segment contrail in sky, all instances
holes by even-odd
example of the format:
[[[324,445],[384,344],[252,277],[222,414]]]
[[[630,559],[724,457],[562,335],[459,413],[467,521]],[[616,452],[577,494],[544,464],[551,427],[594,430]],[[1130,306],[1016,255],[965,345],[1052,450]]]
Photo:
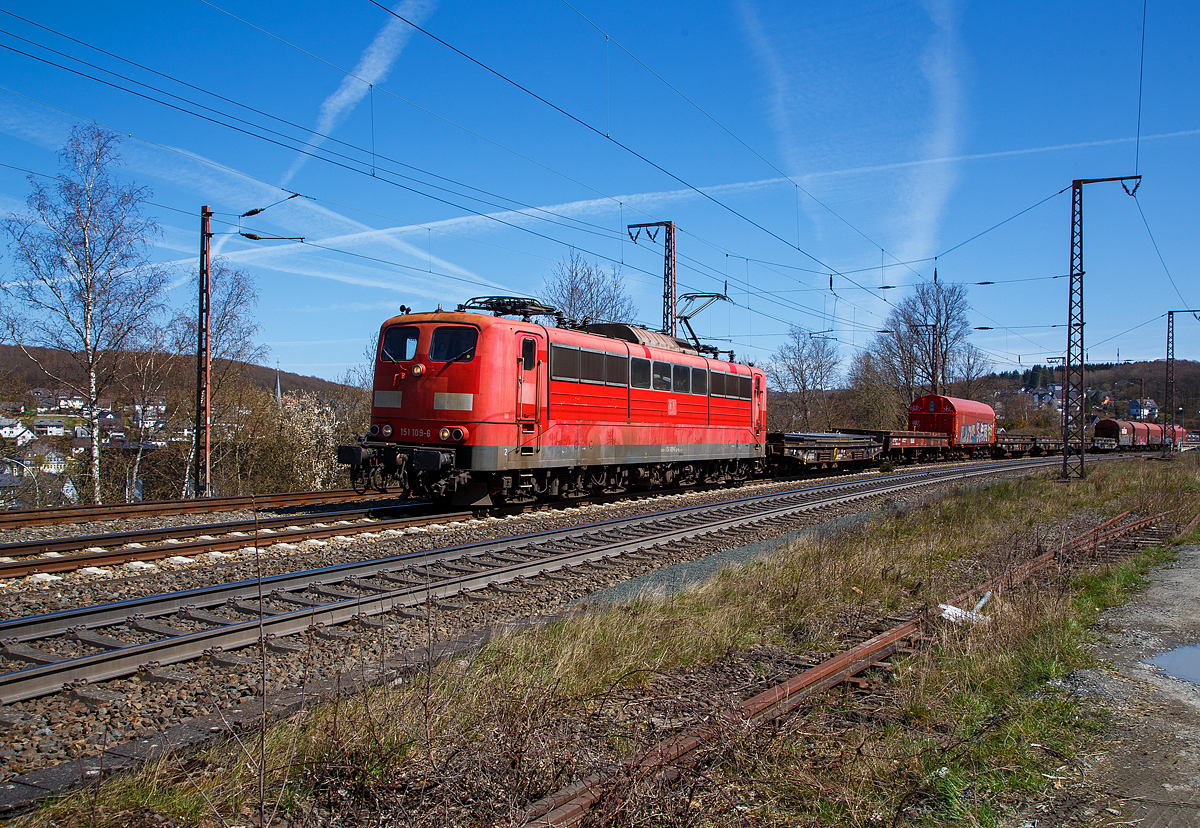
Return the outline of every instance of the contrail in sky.
[[[307,143],[307,148],[317,147],[326,140],[320,135],[329,135],[368,93],[372,87],[385,79],[413,32],[412,26],[393,16],[365,50],[353,71],[343,79],[337,90],[322,103],[317,126]],[[431,15],[436,6],[436,0],[405,0],[395,7],[396,14],[420,24]],[[285,188],[309,158],[308,154],[300,153],[281,180],[280,185]]]

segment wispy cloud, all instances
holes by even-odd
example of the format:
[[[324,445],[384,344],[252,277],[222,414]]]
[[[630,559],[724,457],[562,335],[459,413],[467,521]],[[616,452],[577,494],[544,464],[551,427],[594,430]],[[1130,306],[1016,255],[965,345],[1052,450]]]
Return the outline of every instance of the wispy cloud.
[[[929,39],[921,61],[921,69],[929,85],[932,110],[930,114],[931,125],[924,138],[922,156],[944,159],[953,156],[959,145],[960,132],[961,86],[958,65],[957,11],[952,0],[930,0],[925,5],[935,28]],[[911,177],[902,244],[898,254],[902,260],[930,255],[936,248],[938,227],[950,195],[958,179],[958,169],[955,163],[943,163]]]
[[[372,86],[384,80],[413,33],[412,27],[396,17],[391,17],[362,54],[352,73],[344,78],[338,88],[321,105],[316,128],[307,143],[307,147],[317,147],[325,141],[322,135],[329,135],[368,93]],[[419,24],[431,14],[436,6],[436,0],[405,0],[394,7],[397,14]],[[299,154],[280,182],[280,186],[287,186],[309,158],[308,154]]]

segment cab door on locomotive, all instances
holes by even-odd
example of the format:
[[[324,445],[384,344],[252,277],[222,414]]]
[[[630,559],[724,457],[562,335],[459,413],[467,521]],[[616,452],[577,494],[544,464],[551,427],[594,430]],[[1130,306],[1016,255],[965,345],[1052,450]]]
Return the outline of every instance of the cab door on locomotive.
[[[513,333],[517,341],[516,404],[517,443],[520,454],[533,454],[540,450],[544,408],[542,402],[545,383],[545,362],[540,355],[546,353],[544,339],[540,334],[529,331],[518,330]]]

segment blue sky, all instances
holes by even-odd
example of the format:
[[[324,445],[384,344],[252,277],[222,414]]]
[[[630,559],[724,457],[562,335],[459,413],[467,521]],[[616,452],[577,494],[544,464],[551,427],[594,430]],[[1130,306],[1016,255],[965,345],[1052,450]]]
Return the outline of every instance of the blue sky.
[[[966,3],[620,2],[541,0],[505,3],[408,0],[387,7],[540,97],[541,101],[369,2],[277,4],[220,0],[172,3],[55,4],[0,2],[0,163],[52,175],[58,150],[74,123],[90,118],[125,135],[123,175],[153,188],[153,213],[163,228],[156,255],[179,270],[171,302],[192,306],[184,275],[196,262],[200,205],[217,211],[216,251],[257,278],[262,340],[283,369],[332,379],[363,359],[364,346],[399,305],[450,307],[474,295],[539,293],[545,276],[573,249],[594,262],[619,263],[646,324],[661,320],[661,247],[628,240],[625,224],[665,220],[677,222],[680,291],[727,292],[734,301],[711,308],[693,322],[700,334],[757,362],[770,357],[790,323],[836,336],[847,364],[909,285],[938,274],[941,281],[969,283],[975,336],[1000,370],[1028,366],[1065,350],[1068,279],[1069,260],[1071,179],[1143,174],[1136,201],[1114,183],[1085,190],[1086,343],[1092,360],[1163,358],[1166,310],[1200,306],[1197,177],[1200,167],[1200,5],[1148,1],[1139,144],[1140,2]],[[28,188],[24,172],[0,166],[0,212],[21,211]],[[241,222],[241,229],[306,242],[251,242],[236,235],[239,213],[276,202],[295,191],[303,195]],[[1176,356],[1196,359],[1200,321],[1177,320]],[[1044,203],[972,242],[959,244],[1045,199]]]

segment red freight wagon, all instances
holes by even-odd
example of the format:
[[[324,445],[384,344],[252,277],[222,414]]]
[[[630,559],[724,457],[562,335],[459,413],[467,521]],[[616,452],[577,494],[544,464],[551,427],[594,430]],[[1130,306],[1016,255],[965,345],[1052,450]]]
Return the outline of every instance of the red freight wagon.
[[[1133,424],[1127,421],[1112,419],[1101,419],[1095,426],[1094,434],[1097,439],[1109,439],[1114,440],[1117,447],[1124,447],[1133,445],[1135,430]]]
[[[628,325],[597,325],[582,329],[545,326],[527,318],[554,311],[528,301],[501,297],[473,300],[455,312],[405,313],[383,323],[377,353],[370,434],[356,445],[338,447],[338,462],[349,464],[355,485],[394,486],[428,496],[454,495],[457,503],[515,502],[542,497],[576,497],[595,492],[616,492],[628,487],[740,480],[762,468],[765,452],[765,376],[759,368],[704,357],[677,339]],[[525,321],[469,311],[477,309],[528,316]]]
[[[989,405],[969,400],[930,394],[917,399],[909,406],[908,417],[909,430],[916,431],[936,432],[948,435],[952,447],[991,447],[995,441],[995,412]]]
[[[1175,426],[1173,427],[1168,427],[1168,433],[1173,435],[1173,446],[1176,448],[1180,448],[1186,443],[1187,437],[1185,429],[1181,426]]]
[[[1146,423],[1137,421],[1133,421],[1129,423],[1133,429],[1133,441],[1132,445],[1137,446],[1145,446],[1149,445],[1149,429]]]

